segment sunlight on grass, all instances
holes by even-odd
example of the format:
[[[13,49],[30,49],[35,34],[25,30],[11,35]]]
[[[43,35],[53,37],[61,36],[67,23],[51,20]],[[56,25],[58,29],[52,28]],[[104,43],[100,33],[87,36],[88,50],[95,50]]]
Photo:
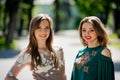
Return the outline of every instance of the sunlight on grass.
[[[14,41],[16,40],[13,40],[13,42],[9,44],[5,44],[5,37],[1,36],[0,39],[0,49],[15,49],[15,46]]]
[[[110,45],[115,47],[119,49],[120,49],[120,43],[111,43]]]
[[[117,34],[113,33],[114,34],[109,35],[110,39],[118,39]]]
[[[118,35],[114,33],[114,34],[109,35],[110,39],[110,45],[119,49],[120,49],[120,41],[117,36]]]

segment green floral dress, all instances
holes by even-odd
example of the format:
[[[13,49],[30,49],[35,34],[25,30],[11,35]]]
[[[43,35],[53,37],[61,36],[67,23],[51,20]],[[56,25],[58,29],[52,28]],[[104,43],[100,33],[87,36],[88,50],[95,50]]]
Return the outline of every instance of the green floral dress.
[[[114,75],[114,67],[112,59],[101,54],[102,50],[106,48],[99,46],[96,47],[92,48],[86,48],[82,50],[79,51],[75,59],[75,60],[72,73],[71,76],[71,80],[115,80]]]

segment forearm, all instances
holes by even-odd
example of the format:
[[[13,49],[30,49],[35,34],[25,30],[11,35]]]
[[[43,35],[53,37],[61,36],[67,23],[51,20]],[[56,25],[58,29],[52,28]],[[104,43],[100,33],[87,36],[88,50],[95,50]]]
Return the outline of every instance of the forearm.
[[[11,69],[7,74],[5,78],[5,80],[18,80],[17,78],[17,74],[20,72],[17,72],[12,69]]]
[[[9,76],[7,76],[6,75],[5,80],[18,80],[16,77],[12,76],[13,77]]]

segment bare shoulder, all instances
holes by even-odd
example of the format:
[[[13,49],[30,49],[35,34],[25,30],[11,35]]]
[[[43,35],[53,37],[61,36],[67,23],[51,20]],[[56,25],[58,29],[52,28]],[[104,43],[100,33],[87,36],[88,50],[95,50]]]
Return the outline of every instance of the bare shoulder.
[[[56,51],[62,51],[63,49],[61,45],[58,45],[54,44],[53,47],[55,50]]]
[[[103,55],[107,57],[111,57],[111,53],[110,49],[106,48],[104,50],[103,48],[102,55]]]

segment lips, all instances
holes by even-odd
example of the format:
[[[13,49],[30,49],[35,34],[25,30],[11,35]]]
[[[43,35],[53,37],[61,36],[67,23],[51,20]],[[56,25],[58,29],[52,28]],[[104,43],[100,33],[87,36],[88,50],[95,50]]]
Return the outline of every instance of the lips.
[[[90,40],[91,38],[91,36],[85,36],[85,39]]]
[[[40,35],[41,38],[45,38],[47,36],[45,35]]]

